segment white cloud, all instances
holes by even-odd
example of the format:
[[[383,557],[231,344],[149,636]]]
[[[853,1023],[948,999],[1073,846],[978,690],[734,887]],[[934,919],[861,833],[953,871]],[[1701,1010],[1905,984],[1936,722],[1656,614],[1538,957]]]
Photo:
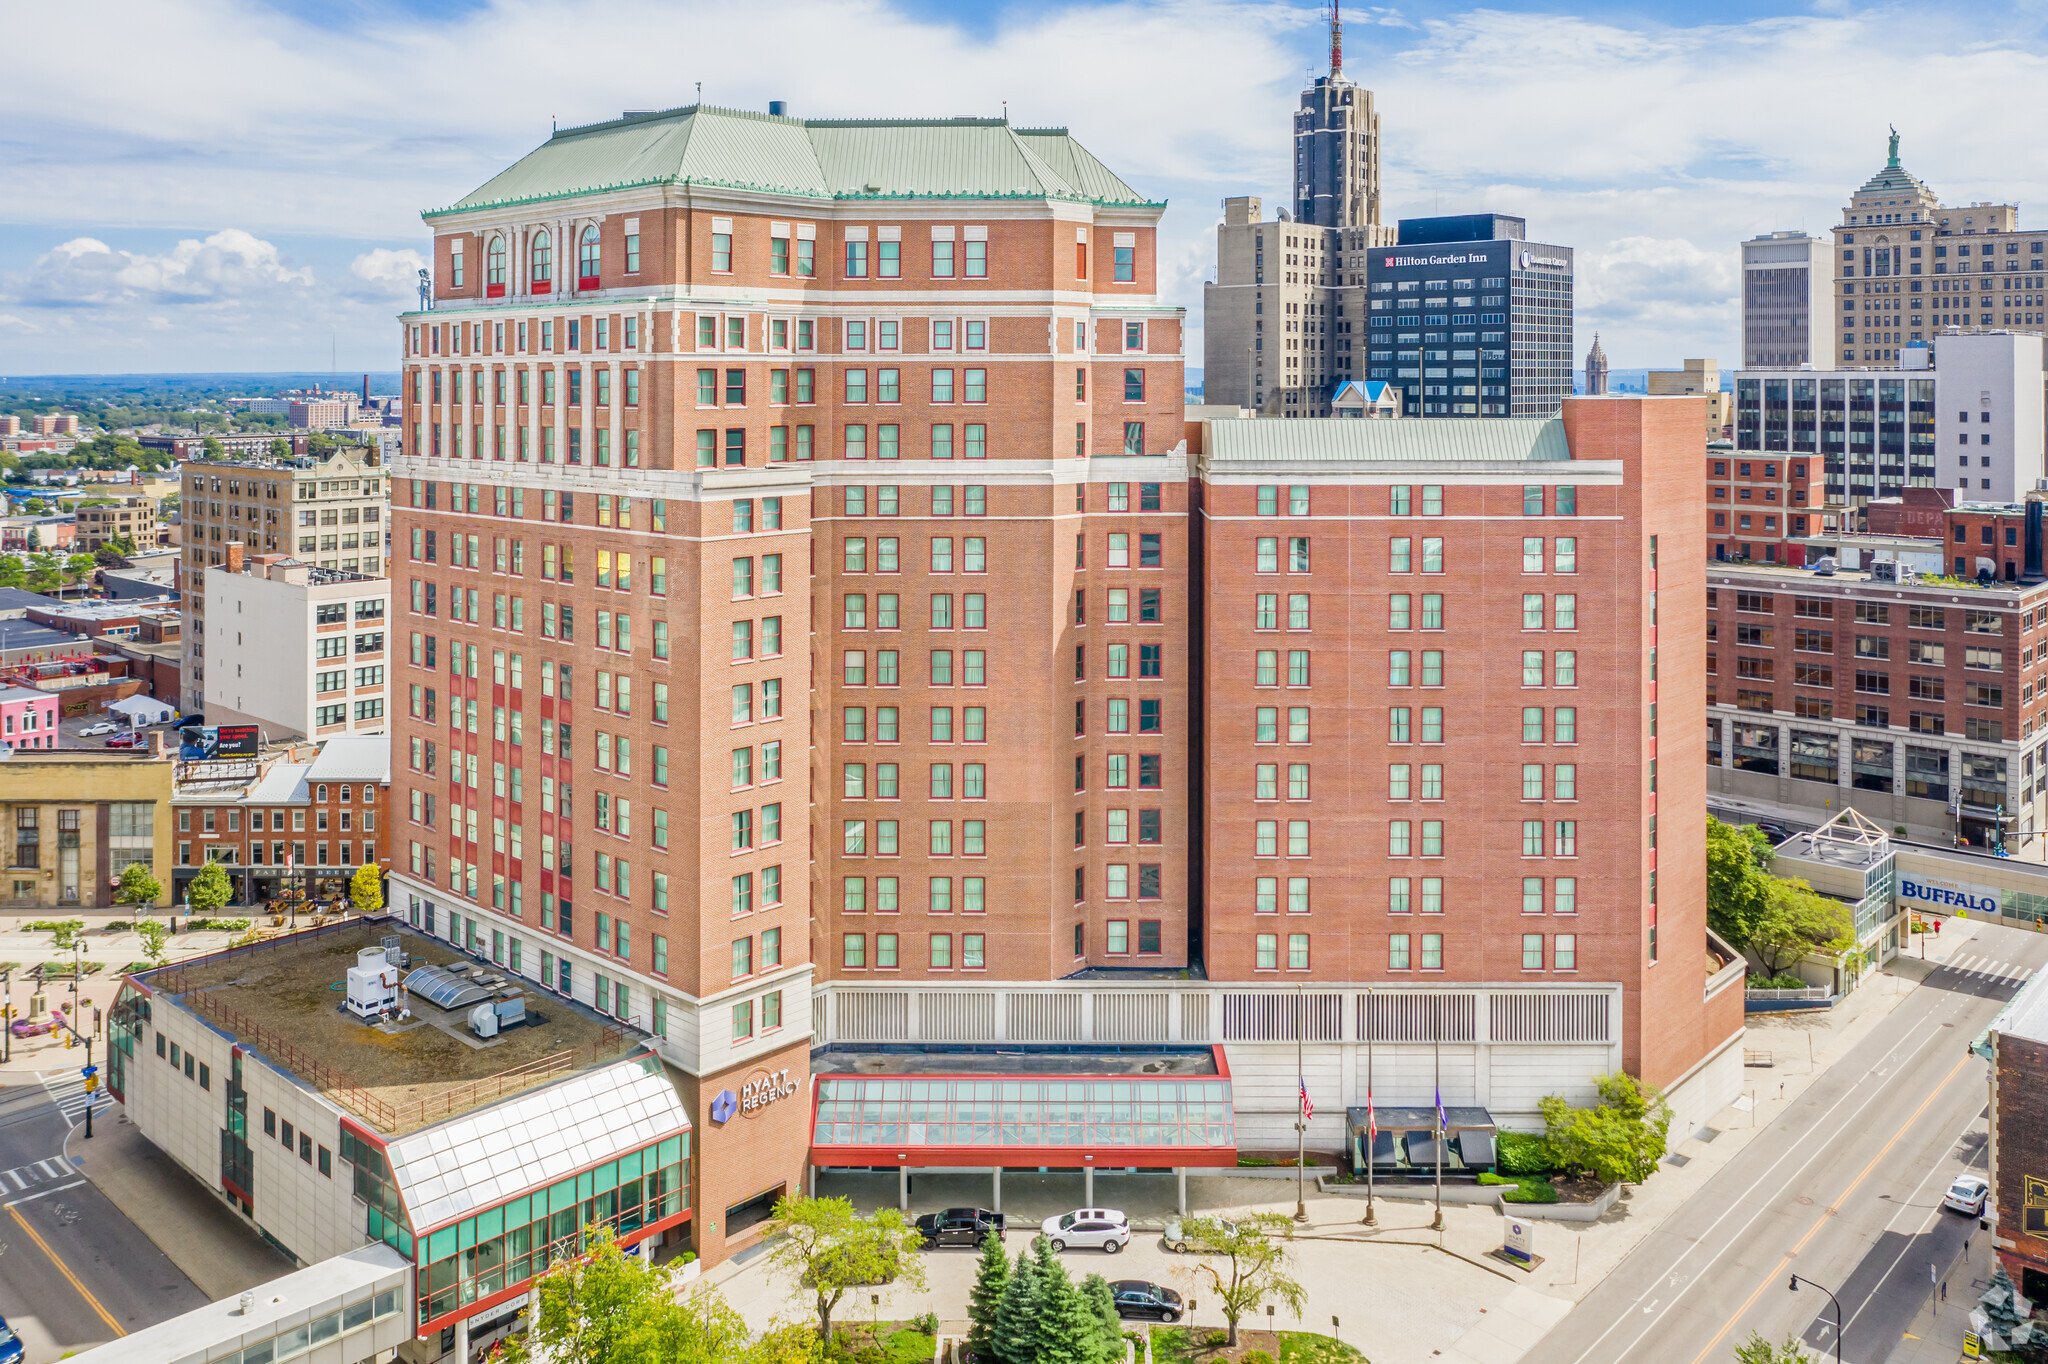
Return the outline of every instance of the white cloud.
[[[276,246],[242,229],[220,230],[202,240],[185,238],[168,251],[156,254],[115,249],[93,237],[78,237],[64,242],[38,259],[32,271],[10,278],[7,291],[17,302],[46,307],[104,307],[145,304],[234,302],[312,287],[312,270],[286,267]]]
[[[888,0],[788,0],[771,41],[753,11],[705,0],[481,0],[451,20],[392,6],[342,25],[310,25],[257,0],[111,0],[86,14],[75,6],[16,7],[8,35],[24,50],[94,50],[94,63],[26,63],[0,85],[0,119],[11,131],[10,222],[52,225],[33,250],[0,263],[0,300],[46,329],[30,343],[0,319],[0,364],[104,368],[154,354],[162,366],[262,367],[294,335],[325,352],[331,334],[395,365],[393,313],[408,300],[425,234],[418,211],[452,202],[546,138],[551,115],[565,126],[695,99],[751,109],[781,97],[805,116],[1010,115],[1018,124],[1062,123],[1117,173],[1171,205],[1162,224],[1160,263],[1166,296],[1190,309],[1189,360],[1200,365],[1200,283],[1213,261],[1219,199],[1244,192],[1286,202],[1291,109],[1324,41],[1308,0],[1086,0],[1009,8],[985,31],[915,17]],[[1826,3],[1778,17],[1683,26],[1572,15],[1384,7],[1347,15],[1348,75],[1375,91],[1385,153],[1387,216],[1490,209],[1527,216],[1532,237],[1579,248],[1581,350],[1598,326],[1618,367],[1733,353],[1735,244],[1762,230],[1832,223],[1849,191],[1882,161],[1885,118],[1900,119],[1907,164],[1950,200],[2042,200],[2048,174],[1986,129],[2024,125],[2048,103],[2048,54],[2026,9],[1960,7],[1930,27],[1911,6]],[[600,64],[561,65],[563,34],[632,35]],[[189,329],[168,339],[133,340],[120,324],[141,307]],[[192,237],[158,254],[121,245],[126,230]],[[1921,92],[1880,108],[1872,93],[1891,91]],[[238,228],[216,232],[226,204]],[[874,80],[910,68],[916,80]]]

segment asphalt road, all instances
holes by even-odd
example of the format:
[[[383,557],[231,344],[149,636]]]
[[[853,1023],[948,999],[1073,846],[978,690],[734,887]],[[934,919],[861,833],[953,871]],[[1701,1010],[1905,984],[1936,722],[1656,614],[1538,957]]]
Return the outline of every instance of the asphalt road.
[[[204,1304],[208,1299],[66,1159],[63,1153],[71,1124],[64,1110],[80,1114],[82,1099],[68,1073],[55,1089],[29,1080],[0,1088],[0,1314],[23,1336],[28,1364],[45,1364],[66,1353],[111,1340]],[[81,1130],[69,1143],[80,1160],[90,1161],[92,1151]]]
[[[1982,1168],[1988,1067],[1966,1049],[2015,992],[2019,978],[2048,964],[2048,936],[1985,925],[1948,966],[1901,959],[1887,969],[1923,983],[1645,1241],[1525,1357],[1525,1364],[1596,1364],[1649,1360],[1678,1364],[1726,1364],[1753,1330],[1776,1342],[1791,1334],[1832,1355],[1834,1311],[1823,1292],[1787,1288],[1794,1272],[1837,1292],[1844,1322],[1842,1359],[1850,1364],[1883,1364],[1930,1291],[1929,1264],[1947,1272],[1965,1234],[1978,1234],[1976,1220],[1939,1210],[1940,1197],[1961,1168]]]

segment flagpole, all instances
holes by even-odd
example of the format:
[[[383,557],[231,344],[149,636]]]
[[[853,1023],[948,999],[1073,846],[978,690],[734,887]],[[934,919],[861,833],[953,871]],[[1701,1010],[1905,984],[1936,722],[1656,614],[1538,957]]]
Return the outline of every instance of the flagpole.
[[[1368,1181],[1368,1203],[1363,1223],[1367,1226],[1377,1225],[1374,1204],[1374,1167],[1376,1155],[1376,1119],[1373,1094],[1373,1027],[1372,992],[1369,987],[1366,992],[1367,1002],[1365,1031],[1368,1056],[1368,1076],[1367,1097],[1368,1121],[1366,1162]]]
[[[1297,1105],[1297,1206],[1294,1218],[1295,1222],[1307,1222],[1304,1196],[1304,1170],[1307,1091],[1305,1087],[1305,1071],[1303,1067],[1303,1042],[1302,1035],[1303,1013],[1303,986],[1297,983],[1295,1021],[1297,1040],[1297,1070],[1299,1091]]]
[[[1445,1139],[1445,1124],[1441,1088],[1441,1021],[1439,1013],[1434,1029],[1437,1123],[1437,1139],[1435,1143],[1435,1215],[1431,1230],[1441,1232],[1444,1227],[1441,1208],[1443,1146]]]

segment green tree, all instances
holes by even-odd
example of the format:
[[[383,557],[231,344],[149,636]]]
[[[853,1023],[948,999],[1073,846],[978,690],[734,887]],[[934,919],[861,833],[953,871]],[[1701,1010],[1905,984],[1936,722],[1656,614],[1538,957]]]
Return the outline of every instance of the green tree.
[[[213,435],[208,435],[201,441],[201,448],[204,455],[208,460],[217,461],[223,458],[225,454],[225,447],[218,437]]]
[[[1736,1347],[1735,1354],[1737,1364],[1806,1364],[1811,1357],[1795,1336],[1788,1335],[1782,1344],[1774,1345],[1753,1330],[1748,1339]]]
[[[40,498],[29,498],[22,509],[29,515],[39,515],[47,513],[50,509],[48,504]]]
[[[791,1281],[793,1295],[809,1292],[818,1316],[820,1342],[831,1341],[831,1315],[847,1292],[856,1287],[895,1282],[922,1289],[926,1282],[921,1236],[895,1208],[881,1208],[869,1218],[861,1218],[845,1198],[782,1198],[774,1209],[771,1233],[779,1236],[767,1258],[768,1268]]]
[[[226,872],[218,863],[208,862],[188,884],[187,898],[195,913],[211,914],[226,906],[232,897],[232,884]]]
[[[1641,1183],[1648,1178],[1664,1155],[1672,1113],[1659,1088],[1619,1071],[1598,1080],[1599,1102],[1587,1108],[1574,1107],[1560,1096],[1547,1096],[1538,1102],[1547,1125],[1546,1139],[1560,1167],[1590,1175],[1605,1182]]]
[[[383,908],[385,903],[382,890],[380,873],[374,864],[364,864],[352,875],[349,887],[349,896],[352,906],[358,914],[369,915]]]
[[[1293,1224],[1281,1213],[1255,1212],[1231,1222],[1203,1215],[1182,1219],[1186,1240],[1203,1244],[1211,1252],[1195,1260],[1187,1277],[1216,1297],[1229,1327],[1228,1345],[1234,1348],[1239,1342],[1239,1320],[1255,1313],[1269,1301],[1285,1306],[1298,1318],[1305,1301],[1305,1290],[1291,1275],[1285,1238],[1292,1235]]]
[[[28,562],[21,556],[12,554],[0,555],[0,587],[20,589],[26,584],[28,577]]]
[[[72,554],[64,560],[62,572],[66,580],[73,585],[76,585],[94,572],[97,566],[92,554]]]
[[[269,456],[273,459],[281,461],[290,460],[292,453],[290,442],[282,438],[271,440],[268,449]]]
[[[146,956],[151,961],[161,966],[166,959],[169,931],[164,923],[152,919],[139,922],[135,928]]]
[[[526,1333],[508,1339],[501,1358],[516,1364],[544,1359],[554,1364],[739,1364],[751,1354],[745,1323],[710,1284],[702,1283],[678,1298],[670,1271],[623,1252],[610,1229],[598,1230],[580,1257],[558,1263],[535,1282]]]
[[[1707,885],[1709,926],[1734,947],[1747,947],[1755,922],[1762,916],[1768,902],[1770,846],[1767,836],[1753,825],[1729,825],[1709,815],[1707,834]]]
[[[1765,909],[1752,928],[1748,946],[1771,975],[1780,974],[1813,951],[1836,956],[1855,947],[1854,922],[1847,906],[1815,891],[1803,879],[1773,879],[1767,893]]]
[[[966,1338],[967,1347],[979,1358],[994,1357],[993,1342],[997,1317],[1010,1277],[1010,1265],[1001,1240],[992,1229],[984,1238],[973,1284],[970,1290],[968,1310],[970,1325]]]
[[[62,578],[61,565],[55,556],[47,553],[38,553],[29,558],[27,568],[27,583],[30,590],[42,593],[54,592],[61,584]],[[30,538],[31,547],[37,543],[38,535],[32,527]]]
[[[1094,1334],[1094,1356],[1099,1364],[1119,1364],[1122,1358],[1122,1321],[1116,1310],[1114,1293],[1106,1279],[1100,1274],[1090,1273],[1079,1289],[1092,1315]]]
[[[81,938],[86,926],[82,919],[73,918],[56,922],[52,927],[52,947],[61,952],[71,951]]]
[[[1021,1251],[1005,1286],[1003,1297],[997,1312],[992,1341],[993,1355],[998,1364],[1034,1364],[1037,1341],[1036,1325],[1039,1298],[1037,1245],[1044,1245],[1043,1238],[1037,1238],[1034,1246]]]
[[[1037,1341],[1035,1364],[1108,1364],[1100,1356],[1099,1322],[1092,1302],[1071,1280],[1062,1265],[1054,1258],[1046,1241],[1041,1237],[1033,1248],[1044,1247],[1037,1274],[1038,1296],[1035,1330]]]
[[[125,905],[152,906],[162,897],[163,889],[147,863],[136,862],[130,864],[123,870],[115,896],[116,903]]]

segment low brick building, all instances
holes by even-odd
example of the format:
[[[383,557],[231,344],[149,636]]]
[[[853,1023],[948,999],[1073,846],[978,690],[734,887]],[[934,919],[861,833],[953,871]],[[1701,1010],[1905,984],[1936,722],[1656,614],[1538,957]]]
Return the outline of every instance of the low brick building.
[[[1991,1207],[1996,1210],[1995,1248],[2001,1263],[2022,1293],[2038,1302],[2048,1298],[2048,982],[2048,975],[2038,974],[2020,990],[1972,1050],[1990,1061],[1990,1147]]]

